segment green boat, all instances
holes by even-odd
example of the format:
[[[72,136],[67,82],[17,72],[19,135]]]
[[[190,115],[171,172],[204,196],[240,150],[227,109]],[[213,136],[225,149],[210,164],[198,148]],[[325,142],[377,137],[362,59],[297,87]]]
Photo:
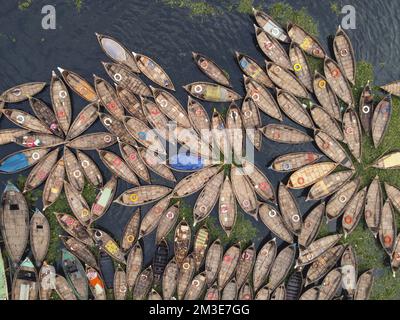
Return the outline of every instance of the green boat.
[[[1,251],[1,247],[0,249],[0,300],[8,300],[8,291],[7,280],[5,271],[5,267],[3,257]]]
[[[65,276],[70,286],[79,300],[88,300],[88,283],[84,267],[77,257],[70,252],[62,248],[62,265]]]

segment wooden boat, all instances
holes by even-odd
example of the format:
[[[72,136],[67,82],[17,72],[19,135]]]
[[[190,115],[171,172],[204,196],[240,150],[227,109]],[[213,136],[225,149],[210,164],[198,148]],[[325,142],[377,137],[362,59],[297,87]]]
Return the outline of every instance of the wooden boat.
[[[389,126],[390,121],[392,114],[392,107],[391,96],[386,96],[376,107],[372,118],[371,127],[372,136],[375,148],[377,148],[383,142],[384,138]]]
[[[340,127],[334,118],[323,108],[316,105],[313,105],[310,109],[312,118],[317,126],[318,127],[323,131],[325,132],[329,132],[330,136],[331,136],[337,140],[342,141],[344,140],[344,136],[342,131]]]
[[[303,51],[297,44],[292,42],[289,49],[289,57],[291,65],[291,69],[293,69],[296,76],[300,82],[309,92],[313,92],[313,81],[310,67],[306,57]]]
[[[278,172],[292,172],[311,164],[312,164],[321,159],[322,155],[316,153],[310,152],[300,152],[296,153],[291,153],[284,155],[280,156],[274,160],[270,168]]]
[[[152,92],[156,103],[159,108],[171,121],[175,121],[178,126],[185,128],[190,128],[191,126],[187,113],[183,107],[180,103],[172,94],[165,90],[155,88],[150,86]]]
[[[376,161],[372,166],[373,167],[379,169],[398,169],[400,166],[400,152],[396,151],[395,152],[387,153],[389,154],[385,155]]]
[[[124,160],[127,164],[135,173],[137,175],[143,180],[147,182],[150,182],[150,175],[146,165],[135,148],[128,144],[120,141],[119,144],[119,148],[122,156]]]
[[[209,301],[219,301],[220,299],[220,294],[219,292],[217,283],[215,283],[210,287],[208,288],[205,295],[204,300]]]
[[[357,281],[358,269],[357,257],[355,251],[351,245],[346,248],[343,254],[341,260],[342,284],[342,288],[345,290],[348,297],[353,297],[355,290]]]
[[[338,290],[340,288],[342,275],[339,269],[335,269],[328,273],[328,274],[324,279],[319,289],[318,299],[316,300],[332,300],[334,296]]]
[[[63,155],[64,161],[66,174],[70,183],[73,187],[75,189],[80,192],[83,190],[85,182],[84,175],[80,164],[74,153],[67,147],[64,147],[64,157]]]
[[[254,300],[264,300],[262,301],[270,300],[271,292],[271,291],[266,285],[261,288],[256,293]]]
[[[147,56],[140,54],[132,52],[136,61],[138,67],[143,74],[152,81],[162,87],[170,90],[175,91],[175,88],[170,78],[164,70],[153,60]]]
[[[100,158],[104,164],[113,174],[127,182],[133,185],[138,186],[140,185],[139,181],[135,174],[121,158],[117,155],[111,152],[104,150],[98,150]]]
[[[218,275],[218,286],[221,291],[234,275],[240,258],[241,253],[240,244],[238,243],[230,247],[225,253],[222,259],[222,261],[220,265],[220,269]]]
[[[350,83],[354,86],[356,77],[356,65],[355,56],[353,48],[351,41],[345,31],[339,26],[338,31],[337,29],[336,35],[333,42],[333,46],[335,57],[338,63],[344,74]]]
[[[126,300],[128,287],[127,289],[127,280],[125,271],[124,271],[120,265],[118,265],[117,269],[114,275],[114,284],[113,288],[114,298],[116,300]]]
[[[335,93],[325,77],[323,77],[319,72],[315,72],[314,76],[313,83],[314,92],[321,106],[334,118],[339,121],[342,121],[340,104],[338,99]]]
[[[30,105],[35,115],[49,130],[52,133],[59,137],[63,138],[64,136],[62,129],[60,127],[56,117],[53,111],[42,101],[38,99],[31,97],[30,96],[29,101]]]
[[[263,245],[258,253],[254,265],[253,270],[253,274],[252,278],[253,280],[254,291],[257,291],[266,281],[277,253],[277,247],[276,240],[275,238]]]
[[[303,249],[307,248],[316,238],[320,230],[324,216],[325,210],[325,203],[322,203],[312,209],[305,219],[302,227],[301,232],[298,238],[298,243],[300,248]]]
[[[70,286],[68,282],[64,277],[60,275],[56,275],[55,284],[56,285],[55,289],[57,293],[61,300],[65,300],[68,301],[73,300],[77,300],[77,298],[73,290]]]
[[[94,79],[95,89],[101,103],[107,110],[108,112],[118,120],[122,121],[125,115],[125,110],[116,93],[114,87],[105,80],[101,78],[94,75]]]
[[[193,173],[187,176],[177,183],[173,191],[174,198],[179,198],[186,197],[195,193],[204,187],[210,179],[214,176],[220,171],[221,167],[219,166],[210,166],[212,167],[207,167],[203,169]]]
[[[140,208],[138,208],[133,214],[131,218],[126,225],[124,229],[122,238],[121,243],[121,249],[126,252],[130,250],[137,240],[139,231],[141,214],[140,212]]]
[[[243,211],[252,217],[256,220],[258,220],[258,202],[255,190],[242,170],[232,164],[231,172],[231,176],[232,188],[235,196],[239,204]]]
[[[243,287],[241,286],[247,285],[245,283],[254,267],[256,256],[256,251],[255,247],[253,243],[241,253],[236,270],[235,276],[238,287]]]
[[[250,284],[248,279],[245,284],[240,288],[238,295],[238,300],[253,300],[254,294],[253,289]]]
[[[38,279],[38,275],[34,265],[29,258],[26,258],[19,266],[14,275],[12,283],[12,289],[11,300],[36,300],[38,297],[38,292],[39,286]]]
[[[167,117],[162,113],[160,109],[156,103],[146,98],[141,97],[141,102],[143,111],[149,124],[153,127],[162,138],[173,143],[176,141],[171,141],[169,133],[169,121]]]
[[[264,12],[260,10],[258,10],[253,7],[254,8],[252,8],[255,19],[258,25],[266,32],[280,41],[285,43],[289,43],[290,39],[286,31],[270,16]]]
[[[185,294],[184,300],[199,300],[206,288],[206,279],[205,272],[201,272],[203,273],[200,273],[194,277],[191,283],[188,287]]]
[[[254,188],[255,192],[265,201],[269,201],[275,203],[276,201],[276,196],[275,191],[273,186],[269,180],[263,172],[252,163],[246,160],[242,160],[242,168],[243,172],[247,177]]]
[[[304,280],[303,276],[301,272],[295,272],[290,276],[286,286],[286,293],[285,300],[299,300],[304,284]]]
[[[391,268],[393,273],[393,277],[396,277],[396,274],[399,269],[400,265],[400,243],[399,238],[400,240],[399,234],[396,239],[392,254],[390,258],[391,262]]]
[[[161,296],[156,290],[152,289],[151,290],[151,291],[148,296],[148,300],[151,301],[158,301],[163,300]]]
[[[327,80],[333,90],[340,99],[348,105],[354,106],[355,102],[351,88],[344,75],[342,70],[336,62],[328,57],[325,57],[324,66],[324,71]]]
[[[194,239],[193,252],[193,256],[196,267],[196,270],[199,270],[202,265],[204,261],[207,248],[208,248],[210,237],[209,231],[206,225],[203,225],[197,232]]]
[[[163,156],[156,153],[151,150],[143,148],[137,148],[138,154],[139,152],[139,157],[142,161],[147,167],[149,169],[161,177],[167,180],[172,182],[176,182],[176,179],[170,167],[166,165],[166,161]]]
[[[342,237],[342,234],[335,234],[333,235],[327,236],[319,239],[313,242],[304,250],[300,250],[299,256],[296,262],[295,269],[301,268],[304,266],[312,263],[328,250],[334,246],[339,242]]]
[[[204,188],[201,192],[197,199],[193,209],[193,215],[194,225],[202,221],[207,218],[210,214],[216,203],[219,197],[222,184],[224,180],[224,173],[225,172],[221,171],[212,178],[207,183]]]
[[[270,124],[260,129],[261,131],[268,139],[278,143],[293,144],[301,144],[311,142],[312,138],[306,134],[299,130],[292,127],[286,125],[276,124]]]
[[[127,279],[127,285],[129,290],[132,290],[141,271],[143,263],[143,251],[141,246],[139,242],[136,242],[129,252],[127,259],[126,271]]]
[[[102,217],[107,211],[113,201],[117,187],[117,178],[113,175],[110,180],[104,185],[97,195],[92,205],[91,210],[91,222],[95,221]]]
[[[230,147],[231,146],[233,154],[235,161],[240,162],[243,157],[243,143],[244,139],[243,134],[243,122],[241,117],[241,113],[237,105],[233,102],[230,106],[227,112],[226,119],[226,124],[227,134]]]
[[[297,97],[304,98],[310,98],[306,88],[303,85],[290,71],[286,70],[279,66],[271,62],[266,62],[266,68],[268,76],[275,85],[280,88],[292,94]]]
[[[70,215],[63,213],[54,213],[58,222],[62,228],[63,230],[76,239],[89,246],[93,246],[95,244],[94,243],[90,235],[87,231],[85,227],[74,217]]]
[[[98,264],[95,257],[92,252],[87,246],[87,245],[83,243],[72,237],[64,236],[59,235],[61,236],[59,236],[66,249],[71,252],[79,259],[87,265],[88,265],[94,268],[98,269]]]
[[[163,239],[167,237],[167,236],[175,225],[178,219],[179,215],[180,202],[177,202],[166,210],[162,215],[160,219],[157,227],[156,236],[156,244],[159,244],[162,240]]]
[[[372,117],[374,112],[374,95],[371,88],[369,81],[364,88],[361,94],[359,106],[359,113],[360,121],[364,130],[364,132],[368,135],[370,134],[371,130],[372,121]]]
[[[110,36],[95,33],[96,36],[101,48],[106,55],[112,60],[116,62],[124,65],[128,67],[131,71],[136,73],[140,73],[140,70],[132,53],[120,42],[114,38]]]
[[[215,280],[216,280],[219,273],[220,268],[223,255],[223,247],[221,243],[220,239],[216,239],[210,246],[207,252],[205,260],[205,265],[206,279],[207,285],[208,287],[212,286]]]
[[[287,276],[293,265],[296,253],[296,249],[295,245],[289,245],[282,250],[277,254],[276,258],[273,263],[269,275],[269,279],[266,287],[272,291],[276,289],[284,280]]]
[[[282,300],[286,300],[286,288],[284,283],[280,284],[271,295],[270,300],[274,300],[277,301]]]
[[[169,140],[171,143],[171,140],[180,144],[184,149],[183,151],[187,153],[189,152],[192,156],[204,157],[203,163],[203,167],[212,164],[212,159],[210,159],[210,153],[211,153],[209,144],[205,142],[201,139],[193,128],[189,128],[189,129],[181,127],[175,127],[172,125],[169,132]],[[234,131],[240,138],[241,131]],[[218,162],[217,158],[215,162]]]
[[[318,299],[319,291],[319,287],[312,287],[306,291],[300,296],[299,300],[305,300],[314,301]]]
[[[343,186],[340,189],[336,194],[331,197],[326,206],[326,215],[329,221],[338,218],[342,214],[344,209],[353,197],[357,191],[359,187],[361,179],[357,178],[349,182],[348,182]]]
[[[39,275],[39,298],[43,301],[50,300],[53,290],[55,290],[56,274],[55,268],[51,265],[48,265],[44,260],[42,267],[40,268]]]
[[[171,300],[176,290],[179,272],[179,267],[174,258],[166,265],[162,278],[162,292],[164,300]]]
[[[153,271],[151,266],[149,266],[139,275],[132,292],[133,300],[142,300],[146,298],[151,287],[153,282]]]
[[[142,108],[141,101],[128,89],[117,84],[116,89],[116,93],[118,98],[124,107],[129,113],[131,115],[135,117],[144,122],[148,122],[145,116]],[[150,88],[146,88],[150,91],[150,95],[151,93]]]
[[[258,128],[260,128],[262,124],[260,114],[258,109],[252,98],[246,96],[242,104],[241,112],[241,116],[246,134],[248,138],[257,150],[260,151],[262,143],[262,135]]]
[[[342,255],[346,248],[344,245],[338,245],[329,249],[311,264],[307,272],[306,277],[306,287],[310,284],[318,282],[321,279],[337,264]]]
[[[353,109],[349,107],[346,111],[343,116],[343,129],[345,141],[349,147],[350,151],[359,163],[361,161],[362,153],[362,131],[360,121],[357,114]]]
[[[192,255],[188,255],[185,259],[182,265],[181,265],[178,277],[177,284],[177,296],[178,300],[182,300],[183,299],[188,288],[194,276],[195,270],[195,264]]]
[[[67,139],[71,140],[77,137],[83,133],[85,131],[97,120],[98,116],[99,105],[96,103],[91,103],[82,109],[73,122],[68,132]]]
[[[287,186],[292,189],[303,189],[308,187],[318,182],[326,177],[331,173],[337,168],[337,164],[333,162],[321,162],[316,164],[308,165],[298,170],[291,175]]]
[[[24,129],[16,128],[13,128],[9,129],[1,129],[0,132],[0,145],[5,145],[11,143],[17,143],[18,140],[19,142],[23,140],[22,137],[28,135],[29,131]]]
[[[0,172],[4,174],[14,174],[25,170],[31,167],[36,164],[47,155],[50,149],[46,148],[47,149],[37,148],[27,150],[19,151],[11,154],[0,160]]]
[[[226,176],[220,192],[219,199],[219,207],[218,212],[220,225],[227,235],[229,237],[236,223],[237,213],[237,206],[236,201],[231,182],[228,176]]]
[[[390,94],[397,96],[400,96],[400,81],[395,81],[380,87],[383,90],[389,93]]]
[[[98,247],[109,255],[114,259],[119,262],[123,264],[126,264],[125,255],[124,253],[118,245],[117,243],[112,237],[102,230],[96,229],[91,229],[90,231],[92,234],[95,242]]]
[[[66,181],[64,181],[64,189],[66,198],[71,210],[75,216],[81,223],[81,224],[85,226],[89,223],[91,218],[90,213],[90,208],[81,193],[76,189],[72,185]]]
[[[213,148],[217,148],[226,158],[230,159],[232,150],[230,145],[225,123],[225,122],[221,114],[214,108],[213,113],[211,119],[211,133],[213,141]]]
[[[256,37],[258,44],[260,48],[267,58],[283,68],[288,69],[292,69],[292,67],[288,56],[285,50],[275,38],[266,32],[261,28],[255,25],[254,25]]]
[[[258,83],[267,87],[272,88],[274,85],[270,78],[261,66],[252,58],[245,54],[237,52],[235,52],[236,58],[240,68],[244,74],[258,82]]]
[[[42,91],[45,88],[46,84],[45,82],[33,82],[29,83],[26,83],[15,86],[7,90],[0,95],[1,100],[6,103],[18,103],[23,101],[28,100],[28,98],[36,95]]]
[[[176,262],[181,266],[188,253],[191,243],[191,231],[190,227],[184,218],[178,225],[175,230],[174,243],[174,249]]]
[[[76,256],[64,249],[62,249],[62,267],[66,278],[74,293],[79,300],[88,300],[88,283],[86,275],[85,270],[81,263]]]
[[[314,129],[313,121],[311,117],[300,101],[292,94],[290,92],[277,89],[277,100],[281,109],[291,120],[300,125],[306,128]]]
[[[314,139],[318,147],[328,158],[337,163],[345,167],[353,170],[354,166],[350,157],[346,151],[338,141],[334,138],[328,134],[319,130],[314,131],[315,136]]]
[[[295,43],[300,46],[300,48],[310,55],[317,58],[323,59],[326,55],[325,51],[322,47],[318,40],[299,26],[290,22],[287,27],[288,34],[293,43]]]
[[[213,60],[200,53],[192,52],[192,55],[194,60],[196,64],[203,73],[211,79],[216,82],[226,87],[231,87],[230,79],[229,78],[229,74],[215,63]]]
[[[383,201],[382,190],[379,178],[379,176],[376,176],[369,186],[368,191],[366,197],[365,208],[364,212],[366,224],[375,237],[376,238],[378,234],[379,230],[379,226],[381,217],[381,213],[383,205]]]
[[[103,125],[110,133],[111,134],[117,137],[117,138],[114,138],[114,142],[118,138],[118,141],[122,141],[127,143],[131,143],[132,139],[131,135],[128,132],[121,121],[117,120],[116,118],[109,114],[103,113],[99,113],[99,118]],[[106,147],[100,147],[96,149],[104,148]]]
[[[361,218],[365,204],[365,201],[367,192],[367,188],[364,188],[356,194],[346,207],[346,211],[343,217],[342,221],[342,225],[344,232],[346,238],[357,226]]]
[[[23,193],[34,190],[42,184],[47,178],[51,172],[57,161],[59,150],[55,149],[49,153],[32,169],[27,178],[25,182]]]
[[[161,218],[161,217],[170,205],[171,199],[171,195],[170,195],[166,197],[157,202],[146,214],[142,220],[140,227],[139,234],[139,239],[146,236],[152,232],[158,225]]]
[[[400,207],[400,190],[393,186],[392,186],[385,182],[384,184],[385,188],[385,191],[387,196],[396,210],[399,211]]]
[[[280,210],[282,215],[283,221],[289,231],[296,235],[300,234],[302,226],[302,219],[301,214],[296,201],[294,197],[286,186],[280,183],[278,193],[278,202]]]
[[[382,210],[380,223],[379,230],[379,239],[382,246],[390,257],[393,251],[394,243],[397,233],[397,228],[395,216],[391,202],[387,199]]]
[[[206,101],[215,102],[230,102],[241,99],[240,95],[231,89],[214,83],[207,82],[203,82],[196,82],[183,86],[183,87],[189,94],[198,99]]]
[[[24,133],[20,134],[16,133],[17,135],[11,142],[26,148],[45,147],[53,147],[58,146],[64,144],[64,140],[62,138],[52,135],[48,134],[36,133]],[[17,130],[21,130],[21,129],[15,129]],[[11,130],[16,130],[14,129],[10,129]],[[8,132],[8,129],[4,129],[7,130]]]
[[[353,177],[355,171],[345,170],[347,171],[342,171],[330,174],[322,179],[312,186],[308,194],[306,201],[312,201],[321,200],[335,193],[346,183]]]
[[[187,107],[188,117],[192,127],[206,143],[211,143],[210,120],[209,116],[207,112],[201,104],[192,98],[193,97],[188,96],[188,100]]]
[[[41,121],[39,119],[24,111],[16,109],[4,109],[2,112],[6,118],[19,127],[35,133],[52,134],[48,127]]]
[[[267,227],[270,231],[282,240],[288,243],[293,243],[293,237],[291,232],[287,228],[279,212],[273,207],[265,203],[260,205],[259,213],[261,220]]]
[[[28,242],[29,234],[29,208],[24,196],[15,185],[8,181],[2,195],[2,209],[0,213],[1,223],[1,233],[7,253],[14,265],[18,264],[23,255]]]
[[[372,269],[370,270],[369,270],[364,273],[359,277],[354,295],[354,300],[368,300],[370,296],[371,293],[374,280],[374,270]]]
[[[108,290],[113,289],[113,285],[115,270],[114,262],[112,258],[106,253],[104,251],[100,250],[99,252],[99,256],[98,263],[100,267],[100,269],[101,275],[104,280],[105,285]]]
[[[95,300],[107,300],[107,298],[105,288],[105,284],[99,272],[95,269],[89,266],[86,266],[86,275],[88,280],[88,284],[91,292]]]
[[[50,87],[50,94],[53,110],[58,123],[64,134],[66,136],[69,130],[72,118],[72,108],[71,99],[67,87],[60,77],[52,70],[52,75]]]
[[[101,188],[103,185],[103,178],[99,169],[97,165],[88,155],[83,152],[79,150],[77,150],[77,158],[80,163],[87,181],[93,186],[97,188]]]
[[[87,101],[93,103],[91,102],[96,102],[98,99],[96,92],[92,86],[84,79],[81,76],[74,72],[58,67],[58,69],[62,76],[66,84],[77,94],[82,98]]]
[[[154,255],[153,261],[153,265],[154,279],[155,283],[160,283],[161,280],[167,264],[168,262],[169,250],[168,243],[163,238],[157,246]]]
[[[50,226],[48,221],[46,217],[37,209],[36,209],[30,221],[30,244],[31,248],[35,261],[37,267],[41,266],[47,254],[50,241]]]
[[[232,301],[237,299],[238,291],[238,286],[237,286],[235,278],[232,278],[226,285],[223,289],[222,292],[221,301],[227,301],[225,300]],[[221,289],[218,290],[221,291]]]
[[[252,100],[260,110],[269,116],[280,121],[284,120],[283,119],[280,109],[277,103],[271,93],[261,84],[251,78],[244,75],[244,83],[248,98],[250,96]]]

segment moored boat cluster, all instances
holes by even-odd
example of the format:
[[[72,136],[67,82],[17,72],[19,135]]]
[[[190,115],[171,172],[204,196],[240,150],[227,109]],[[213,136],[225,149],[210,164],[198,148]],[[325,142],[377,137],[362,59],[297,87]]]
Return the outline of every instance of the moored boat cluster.
[[[0,97],[0,112],[17,127],[0,130],[0,145],[15,143],[25,148],[0,160],[0,173],[14,174],[32,167],[22,191],[9,182],[3,192],[0,222],[5,248],[14,271],[9,295],[3,260],[0,260],[0,299],[30,300],[50,298],[53,291],[63,300],[107,299],[106,289],[113,289],[114,299],[125,300],[129,294],[136,300],[204,299],[209,300],[329,300],[338,296],[363,300],[368,299],[373,285],[373,269],[358,275],[357,257],[352,247],[341,243],[342,233],[317,238],[324,216],[329,220],[340,219],[345,237],[355,229],[363,215],[368,226],[390,257],[394,273],[400,267],[400,243],[396,228],[394,208],[400,212],[400,190],[385,183],[388,200],[384,203],[380,180],[377,176],[369,187],[360,190],[360,179],[356,177],[353,159],[361,163],[363,134],[370,134],[376,148],[382,143],[392,115],[392,100],[389,95],[375,106],[370,83],[366,84],[357,107],[352,88],[355,84],[356,63],[350,39],[340,27],[333,42],[335,60],[329,57],[317,39],[295,24],[288,24],[287,31],[264,12],[254,10],[256,40],[268,60],[264,67],[245,53],[235,52],[247,92],[240,107],[235,103],[243,98],[233,90],[228,74],[214,61],[200,53],[193,53],[193,58],[199,69],[214,82],[197,81],[183,87],[189,94],[186,108],[173,96],[174,84],[163,68],[148,56],[132,52],[112,37],[96,34],[101,48],[111,61],[101,63],[114,84],[94,74],[94,86],[75,72],[59,68],[61,76],[53,72],[50,86],[51,108],[34,96],[44,89],[45,83],[27,83],[7,90]],[[256,249],[254,244],[244,248],[240,242],[224,248],[220,239],[212,239],[205,222],[217,205],[220,226],[229,237],[234,230],[239,208],[255,220],[260,219],[275,237]],[[298,145],[314,142],[321,152],[297,152],[281,155],[272,162],[270,170],[290,174],[287,184],[281,182],[276,191],[267,174],[246,158],[243,148],[247,137],[256,150],[261,150],[263,136],[274,143]],[[36,209],[32,216],[24,195],[44,184],[42,200],[44,212],[55,216],[65,233],[60,236],[63,246],[61,257],[62,274],[45,261],[50,241],[50,226],[45,215]],[[113,202],[135,210],[119,241],[96,226],[96,221],[105,215]],[[194,225],[201,224],[197,231],[184,218],[180,219],[180,200],[198,193],[193,209]],[[307,201],[317,201],[316,206],[304,217],[291,190],[300,190],[309,188]],[[156,232],[156,248],[152,265],[145,266],[141,241]],[[399,152],[393,152],[376,161],[374,168],[395,169],[400,166]],[[199,100],[217,103],[231,103],[225,117],[214,108],[211,117]],[[89,103],[73,120],[70,90]],[[106,182],[95,162],[86,152],[96,150],[102,162],[113,176]],[[47,212],[63,192],[72,212]],[[86,181],[99,190],[93,205],[89,206],[82,193]],[[324,59],[324,75],[312,72],[306,56]],[[174,184],[173,188],[152,183],[150,172]],[[185,152],[171,155],[164,142],[182,146]],[[12,106],[28,99],[34,115]],[[98,119],[107,132],[85,133]],[[133,186],[117,196],[118,178]],[[382,88],[393,94],[399,94],[396,83]],[[260,110],[274,121],[266,125],[262,124]],[[141,73],[161,88],[150,87],[140,77]],[[167,236],[174,232],[172,260]],[[173,171],[190,173],[178,182]],[[118,143],[120,154],[107,150]],[[143,215],[140,207],[148,204],[152,207]],[[295,124],[282,124],[285,116]],[[100,249],[99,257],[94,256],[93,247]]]

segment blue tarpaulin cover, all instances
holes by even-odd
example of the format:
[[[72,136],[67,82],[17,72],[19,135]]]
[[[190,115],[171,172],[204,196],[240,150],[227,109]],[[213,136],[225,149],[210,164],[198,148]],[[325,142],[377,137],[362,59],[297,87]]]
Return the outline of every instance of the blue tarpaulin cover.
[[[21,153],[18,153],[6,159],[0,165],[0,171],[11,173],[22,170],[23,169],[29,167],[29,163],[25,154]]]
[[[184,153],[179,153],[170,157],[169,162],[170,167],[176,170],[191,171],[199,170],[203,168],[204,168],[204,161],[201,157]]]

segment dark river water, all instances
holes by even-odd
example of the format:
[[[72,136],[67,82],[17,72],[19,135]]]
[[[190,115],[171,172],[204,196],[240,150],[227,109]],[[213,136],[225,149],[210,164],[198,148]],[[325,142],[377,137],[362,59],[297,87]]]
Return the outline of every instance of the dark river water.
[[[146,0],[112,1],[107,0],[85,1],[80,13],[76,10],[71,1],[35,1],[31,7],[24,11],[18,10],[14,1],[8,1],[0,7],[0,92],[19,83],[34,81],[50,81],[51,71],[60,66],[77,72],[91,81],[93,73],[108,78],[99,62],[108,60],[96,42],[95,32],[113,35],[131,49],[150,56],[163,66],[172,79],[177,89],[176,96],[186,106],[187,95],[180,86],[198,80],[206,80],[192,61],[191,52],[197,51],[212,57],[230,74],[235,90],[243,94],[242,75],[234,58],[234,50],[243,51],[263,63],[264,58],[260,50],[256,49],[252,17],[234,11],[215,16],[191,17],[186,9],[165,7],[161,1]],[[348,32],[353,42],[358,60],[365,59],[375,66],[377,85],[398,79],[400,50],[398,34],[400,9],[398,0],[346,0],[356,8],[356,29]],[[298,8],[306,6],[310,14],[319,24],[321,42],[328,48],[328,37],[334,33],[342,18],[330,10],[330,1],[291,0],[287,2]],[[312,144],[295,147],[275,144],[264,139],[262,151],[256,154],[256,164],[263,169],[276,187],[281,180],[287,182],[287,176],[267,170],[269,163],[278,156],[289,152],[315,150]],[[126,223],[134,211],[114,204],[99,224],[119,239]],[[55,4],[57,16],[56,30],[42,30],[41,25],[41,7],[47,4]],[[150,261],[154,251],[154,237],[145,238],[146,261]],[[305,192],[296,192],[302,213],[307,212],[315,203],[305,203]],[[0,146],[0,158],[19,149],[15,145]],[[86,104],[74,94],[73,98],[74,116]],[[269,232],[262,224],[253,222],[261,230],[258,242],[270,237]],[[95,152],[88,152],[98,163],[106,180],[111,176],[100,162]],[[97,122],[88,132],[104,131],[101,123]],[[16,180],[16,176],[4,176],[0,177],[2,191],[6,179]],[[0,121],[0,128],[10,127],[10,123],[3,117]],[[50,99],[47,90],[38,96],[49,103]],[[119,193],[129,187],[125,182],[119,181]],[[8,106],[29,110],[28,103]],[[211,113],[211,107],[224,108],[223,104],[215,105],[204,103]],[[264,115],[263,124],[274,122]],[[188,198],[189,203],[194,203],[196,196]],[[264,9],[273,1],[264,1]],[[153,177],[154,182],[165,183],[159,179]],[[118,150],[115,145],[111,150]]]

